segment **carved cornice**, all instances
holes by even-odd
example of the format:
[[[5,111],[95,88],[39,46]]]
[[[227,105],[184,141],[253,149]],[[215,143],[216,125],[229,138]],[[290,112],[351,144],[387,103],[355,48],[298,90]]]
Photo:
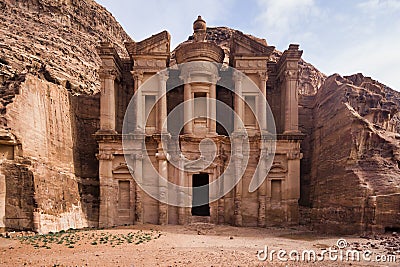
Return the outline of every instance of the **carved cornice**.
[[[225,54],[222,48],[215,44],[210,42],[193,42],[189,43],[183,44],[176,50],[175,55],[176,60],[178,64],[195,61],[208,61],[213,62],[222,63],[225,56]]]

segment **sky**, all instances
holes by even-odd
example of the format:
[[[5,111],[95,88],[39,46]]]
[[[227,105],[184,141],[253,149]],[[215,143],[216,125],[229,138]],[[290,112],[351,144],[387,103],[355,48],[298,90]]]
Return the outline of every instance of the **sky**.
[[[209,27],[226,26],[267,40],[268,45],[272,45],[281,51],[287,49],[290,43],[297,43],[304,52],[303,59],[312,64],[327,75],[338,73],[342,75],[349,75],[360,72],[377,80],[396,90],[400,91],[400,0],[237,0],[203,0],[199,1],[183,0],[95,0],[110,11],[125,30],[135,41],[140,41],[154,34],[167,30],[171,35],[171,49],[175,48],[180,42],[187,40],[188,36],[192,34],[192,25],[197,16],[201,15]]]

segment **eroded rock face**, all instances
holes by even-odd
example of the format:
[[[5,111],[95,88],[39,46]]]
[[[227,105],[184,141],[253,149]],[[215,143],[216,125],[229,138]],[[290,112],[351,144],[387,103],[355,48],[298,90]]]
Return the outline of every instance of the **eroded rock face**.
[[[98,165],[95,155],[97,151],[97,144],[92,136],[99,127],[99,84],[97,71],[100,61],[95,49],[99,41],[112,41],[121,57],[125,56],[122,42],[131,40],[108,11],[93,1],[48,1],[44,0],[30,1],[0,0],[1,13],[0,18],[0,168],[0,228],[19,229],[32,229],[39,232],[58,231],[64,229],[98,225]]]
[[[2,11],[0,15],[1,22],[0,33],[0,74],[5,76],[1,79],[7,80],[15,75],[26,73],[34,74],[50,82],[62,85],[74,93],[96,93],[99,89],[99,82],[97,70],[100,60],[94,49],[99,41],[112,41],[123,58],[127,56],[123,45],[123,41],[132,41],[129,37],[106,9],[91,0],[67,0],[63,1],[45,0],[31,0],[27,1],[9,0],[0,0],[0,6]]]
[[[387,93],[398,94],[369,78],[365,78],[360,74],[344,78],[336,74],[328,78],[314,97],[306,96],[300,96],[300,102],[303,107],[302,116],[307,136],[303,143],[304,154],[302,176],[302,205],[311,207],[308,221],[317,229],[321,231],[335,233],[351,233],[369,231],[383,231],[386,227],[395,228],[400,226],[399,221],[400,209],[398,205],[400,197],[399,143],[396,137],[398,133],[397,104],[393,101],[395,97],[386,98]],[[312,123],[306,119],[311,117]]]
[[[5,177],[6,185],[6,191],[4,223],[7,228],[18,229],[33,229],[39,232],[57,231],[70,228],[78,228],[97,225],[97,214],[98,204],[93,200],[98,194],[96,172],[84,165],[91,162],[95,169],[97,164],[93,164],[94,152],[89,140],[82,139],[77,141],[77,136],[89,136],[98,125],[98,99],[91,97],[89,101],[81,101],[85,98],[72,97],[63,87],[39,79],[33,75],[27,74],[24,81],[19,86],[20,92],[7,107],[5,116],[13,136],[18,137],[13,145],[10,141],[8,147],[14,147],[11,157],[2,157],[1,172]],[[1,143],[2,149],[8,145]],[[91,108],[90,113],[84,109]],[[95,115],[96,119],[90,117]],[[81,144],[86,141],[85,145]]]

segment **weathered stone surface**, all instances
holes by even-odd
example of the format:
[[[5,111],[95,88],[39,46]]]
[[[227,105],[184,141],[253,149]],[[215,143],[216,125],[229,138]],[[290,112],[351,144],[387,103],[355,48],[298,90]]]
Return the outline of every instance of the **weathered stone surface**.
[[[99,95],[92,95],[99,91],[98,73],[97,69],[101,61],[94,49],[99,41],[111,40],[122,57],[127,56],[123,49],[123,42],[131,40],[110,13],[93,1],[21,1],[5,0],[0,2],[1,10],[0,19],[0,125],[4,129],[0,136],[0,153],[2,157],[0,180],[0,228],[31,229],[41,232],[98,225],[98,165],[95,155],[97,151],[96,142],[92,135],[99,128]],[[79,93],[90,94],[86,96]]]
[[[395,137],[398,130],[397,109],[397,104],[390,99],[386,98],[385,90],[397,96],[397,93],[370,79],[359,74],[343,78],[337,74],[328,78],[315,96],[301,96],[300,101],[303,110],[304,126],[307,136],[303,143],[304,154],[302,176],[302,195],[301,204],[311,207],[310,219],[313,226],[318,230],[335,233],[349,233],[369,231],[382,231],[387,227],[399,227],[399,220],[400,209],[397,204],[400,196],[399,144]],[[311,118],[312,123],[305,118]]]
[[[5,218],[7,227],[18,229],[34,229],[42,232],[88,226],[87,219],[82,210],[80,191],[78,187],[79,181],[74,168],[75,159],[74,155],[80,152],[74,144],[75,129],[74,112],[71,108],[70,95],[63,87],[39,79],[31,75],[27,75],[25,81],[19,85],[19,93],[7,107],[6,119],[13,135],[18,137],[18,147],[23,148],[14,153],[14,159],[8,159],[2,166],[2,172],[5,176],[6,184],[6,209]],[[83,148],[90,150],[90,147]]]
[[[1,11],[0,16],[1,21],[0,34],[0,74],[5,75],[4,79],[23,73],[31,73],[51,82],[62,85],[73,92],[96,93],[99,89],[98,75],[97,70],[100,60],[94,49],[99,41],[112,41],[122,56],[127,56],[123,49],[123,42],[131,40],[109,12],[91,0],[80,1],[76,0],[61,1],[53,0],[31,0],[27,1],[9,0],[0,0]]]

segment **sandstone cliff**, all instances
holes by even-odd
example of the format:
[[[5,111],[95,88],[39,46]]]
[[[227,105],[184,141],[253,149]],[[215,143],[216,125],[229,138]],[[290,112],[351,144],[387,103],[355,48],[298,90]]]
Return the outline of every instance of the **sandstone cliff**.
[[[127,56],[124,47],[124,41],[131,41],[129,37],[108,11],[91,0],[30,0],[26,1],[10,0],[0,0],[0,7],[2,11],[0,15],[1,22],[0,35],[0,71],[3,81],[12,78],[16,79],[15,75],[27,73],[33,74],[52,83],[59,84],[73,92],[94,93],[99,92],[99,83],[97,69],[100,63],[100,59],[94,49],[99,41],[112,41],[122,57]]]
[[[303,130],[307,135],[302,147],[304,155],[302,166],[302,195],[301,204],[310,208],[305,211],[310,212],[304,219],[308,218],[313,227],[321,231],[335,233],[348,233],[378,231],[400,227],[400,181],[399,106],[399,93],[375,81],[360,74],[344,77],[336,74],[329,77],[314,96],[300,96],[300,102],[301,108],[300,113]]]
[[[40,232],[57,231],[62,229],[97,226],[98,216],[98,164],[96,158],[97,144],[92,135],[99,127],[99,82],[97,70],[101,61],[95,49],[99,41],[112,41],[122,57],[126,56],[123,44],[129,37],[108,11],[93,1],[63,0],[31,0],[27,1],[9,0],[0,0],[0,113],[0,228],[5,226],[12,229],[33,229]]]

